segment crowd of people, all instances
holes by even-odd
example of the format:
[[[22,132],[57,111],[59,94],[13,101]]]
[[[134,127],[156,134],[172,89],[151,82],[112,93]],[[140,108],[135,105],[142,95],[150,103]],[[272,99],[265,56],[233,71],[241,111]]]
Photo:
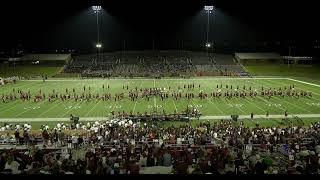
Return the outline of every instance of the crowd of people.
[[[313,92],[301,89],[295,89],[294,85],[279,87],[280,88],[265,87],[261,86],[261,89],[254,89],[250,86],[246,88],[245,84],[243,87],[228,85],[217,85],[216,88],[212,88],[211,92],[201,90],[201,84],[196,85],[193,83],[191,84],[184,84],[183,87],[178,86],[177,88],[165,87],[138,88],[137,86],[129,88],[127,84],[123,86],[123,91],[112,94],[109,90],[111,85],[103,85],[99,92],[103,93],[95,93],[91,91],[91,87],[84,86],[80,92],[74,88],[70,89],[66,88],[64,92],[59,92],[53,89],[50,93],[42,91],[40,88],[38,92],[33,92],[20,89],[12,89],[12,92],[6,93],[2,93],[0,97],[2,102],[5,103],[12,101],[20,100],[25,101],[32,100],[36,102],[42,101],[48,99],[49,102],[59,100],[64,101],[68,100],[83,101],[89,101],[94,99],[99,100],[106,101],[114,99],[114,101],[119,101],[125,98],[128,98],[133,101],[140,99],[145,99],[149,102],[151,97],[158,97],[163,101],[166,99],[171,98],[174,100],[178,100],[182,98],[190,99],[197,98],[203,99],[210,98],[218,98],[222,97],[229,98],[235,97],[236,98],[254,97],[258,96],[270,98],[274,96],[283,98],[288,97],[295,97],[297,98],[302,97],[311,98]]]
[[[150,51],[133,52],[127,51],[129,52],[116,52],[110,53],[106,56],[101,56],[98,61],[95,61],[96,55],[89,55],[75,56],[73,61],[66,65],[64,69],[64,73],[75,73],[82,74],[83,77],[139,77],[163,77],[200,76],[241,76],[244,71],[242,67],[235,63],[232,56],[217,56],[216,59],[220,59],[219,61],[215,61],[212,56],[210,58],[207,53],[182,51],[154,51],[150,52]],[[94,66],[98,66],[99,71],[94,71]]]
[[[163,127],[158,123],[144,123],[121,119],[114,119],[106,122],[76,123],[76,128],[83,131],[67,134],[71,127],[61,122],[54,127],[46,125],[41,126],[41,133],[34,135],[42,139],[38,142],[45,148],[40,149],[28,141],[25,134],[30,131],[28,124],[20,126],[6,126],[16,128],[14,134],[2,135],[1,140],[5,137],[10,136],[12,142],[23,143],[28,146],[28,150],[20,151],[18,149],[2,150],[0,160],[0,171],[15,174],[21,173],[32,174],[44,173],[55,174],[134,174],[143,173],[144,168],[161,167],[169,167],[170,173],[185,174],[224,174],[228,173],[235,174],[320,174],[320,123],[313,123],[308,126],[262,127],[258,124],[252,128],[246,127],[243,122],[236,126],[233,121],[223,120],[214,123],[204,122],[195,126],[187,125]],[[58,148],[66,147],[66,152],[62,153],[49,151],[48,146]],[[278,162],[274,156],[280,153],[284,160]],[[83,154],[79,155],[74,154],[75,150],[83,150]],[[22,130],[23,136],[19,135]]]
[[[92,63],[87,63],[90,57],[80,56],[76,57],[72,62],[65,67],[64,72],[69,73],[82,73],[83,76],[89,76],[87,77],[97,76],[101,77],[107,74],[113,77],[120,76],[124,77],[137,76],[147,76],[151,77],[155,76],[179,76],[182,74],[190,74],[194,69],[190,63],[186,54],[181,54],[181,52],[174,52],[164,53],[153,51],[155,52],[121,53],[120,56],[117,52],[111,53],[105,57],[100,57],[99,61],[92,61]],[[89,73],[89,74],[84,72],[91,69],[97,62],[97,65],[101,71],[93,75]],[[87,59],[87,61],[83,60]]]
[[[0,172],[16,174],[96,174],[100,175],[111,174],[134,174],[143,173],[144,168],[157,167],[167,167],[171,170],[166,173],[189,174],[224,174],[228,173],[235,174],[320,174],[320,123],[313,123],[308,126],[262,127],[258,124],[252,128],[245,127],[242,120],[239,125],[230,120],[223,120],[213,123],[201,123],[195,126],[187,125],[164,127],[159,122],[133,121],[129,116],[133,114],[118,111],[118,115],[113,112],[112,120],[70,124],[66,123],[59,123],[54,127],[42,125],[40,131],[34,132],[30,124],[11,124],[7,123],[0,127],[1,136],[0,142],[12,146],[11,150],[0,150]],[[101,100],[106,101],[120,101],[125,98],[135,101],[139,99],[149,100],[155,96],[163,101],[170,98],[176,101],[183,98],[190,99],[197,98],[201,99],[212,98],[254,98],[258,96],[269,98],[275,96],[279,97],[312,98],[312,93],[298,88],[293,85],[274,88],[261,86],[257,89],[250,87],[218,84],[209,91],[203,91],[200,84],[191,83],[182,85],[175,88],[169,87],[157,87],[145,88],[131,87],[127,84],[122,85],[122,91],[112,94],[110,90],[110,85],[102,85],[99,93],[93,93],[91,86],[85,86],[80,91],[75,88],[65,89],[64,93],[53,90],[49,93],[40,90],[34,93],[20,89],[13,89],[8,94],[2,93],[1,99],[3,103],[14,101],[32,101],[37,102],[46,100],[50,102],[59,100],[64,101],[74,100],[79,101]],[[86,152],[79,156],[74,154],[75,150]],[[15,148],[22,145],[27,148],[20,150]],[[281,157],[282,161],[276,161],[275,155]],[[186,112],[191,110],[187,108]]]

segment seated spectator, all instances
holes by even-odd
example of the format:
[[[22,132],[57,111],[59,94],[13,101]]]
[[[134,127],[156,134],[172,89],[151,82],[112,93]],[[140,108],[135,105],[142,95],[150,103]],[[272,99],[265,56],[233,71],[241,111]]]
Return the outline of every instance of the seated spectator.
[[[139,163],[140,167],[147,167],[147,159],[145,155],[146,154],[142,154],[140,157]]]
[[[173,167],[175,174],[187,174],[188,170],[188,166],[187,163],[178,161],[174,163]]]
[[[163,155],[163,166],[171,166],[172,164],[172,157],[170,153],[170,148],[169,146]]]
[[[139,174],[140,168],[138,164],[135,159],[131,160],[129,163],[128,172],[131,174]]]
[[[15,161],[13,156],[9,156],[4,168],[4,170],[11,170],[11,173],[14,174],[19,174],[20,172],[19,168],[20,164],[16,161]]]

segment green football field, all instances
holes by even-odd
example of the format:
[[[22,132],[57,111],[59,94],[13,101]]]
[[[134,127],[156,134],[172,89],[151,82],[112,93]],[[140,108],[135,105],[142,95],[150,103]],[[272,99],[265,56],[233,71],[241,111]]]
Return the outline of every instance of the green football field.
[[[20,100],[13,101],[6,103],[0,102],[0,122],[9,121],[16,119],[35,119],[40,118],[46,121],[46,118],[67,118],[72,114],[81,118],[100,117],[105,117],[110,116],[110,111],[123,111],[136,113],[151,112],[155,109],[159,112],[165,111],[167,113],[171,113],[175,110],[180,112],[191,106],[199,109],[203,116],[208,118],[216,116],[230,116],[231,114],[248,115],[252,112],[257,115],[264,115],[268,111],[270,115],[283,115],[286,110],[289,114],[312,115],[315,117],[320,113],[320,86],[315,82],[310,83],[305,81],[288,78],[203,78],[181,79],[144,79],[138,78],[136,79],[89,79],[85,80],[75,79],[54,79],[44,82],[40,80],[20,81],[15,84],[8,84],[0,87],[0,96],[3,94],[8,94],[19,89],[25,91],[30,90],[32,95],[41,90],[47,94],[53,91],[64,93],[67,87],[71,93],[74,87],[78,94],[83,93],[83,87],[86,86],[86,91],[90,91],[93,94],[108,92],[112,94],[124,92],[126,97],[120,101],[114,101],[114,99],[107,101],[98,100],[82,101],[69,100],[62,102],[60,99],[54,102],[49,102],[47,98],[43,101],[37,102],[29,101],[23,102]],[[209,97],[205,99],[201,99],[197,97],[192,100],[183,97],[179,100],[174,100],[171,97],[163,101],[158,97],[151,97],[149,101],[145,99],[140,99],[136,101],[131,101],[128,97],[128,90],[122,87],[128,85],[129,89],[161,87],[170,92],[177,91],[179,86],[182,93],[189,92],[194,92],[196,97],[201,90],[209,94],[214,90],[218,89],[215,86],[223,84],[222,92],[226,91],[226,85],[232,85],[234,90],[238,85],[241,90],[245,85],[247,90],[251,85],[252,90],[257,89],[259,93],[262,86],[265,88],[279,88],[288,87],[293,84],[296,89],[302,89],[313,92],[311,98],[302,97],[298,98],[294,97],[288,97],[282,98],[274,96],[270,99],[259,95],[255,98],[248,97],[244,98],[234,98],[228,99],[224,97],[216,98]],[[184,84],[191,84],[195,84],[194,90],[188,90],[183,88]],[[105,84],[105,89],[101,88]],[[106,89],[109,84],[110,89]],[[201,87],[198,88],[199,83]]]

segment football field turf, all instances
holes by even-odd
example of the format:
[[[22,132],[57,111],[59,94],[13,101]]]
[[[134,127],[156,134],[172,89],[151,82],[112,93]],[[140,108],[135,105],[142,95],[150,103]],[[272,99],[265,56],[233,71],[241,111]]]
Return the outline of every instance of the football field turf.
[[[12,102],[4,103],[0,102],[0,116],[1,122],[22,118],[35,119],[39,118],[46,122],[46,118],[67,118],[72,114],[81,118],[97,118],[110,116],[111,111],[121,111],[137,113],[151,112],[155,109],[159,112],[173,113],[174,110],[180,112],[191,106],[199,109],[203,116],[207,119],[211,117],[228,116],[232,114],[244,115],[248,115],[252,112],[258,115],[264,115],[268,111],[270,115],[283,115],[286,110],[289,114],[312,115],[316,117],[320,112],[320,85],[288,78],[204,78],[182,79],[140,79],[135,79],[55,79],[44,82],[41,80],[20,81],[15,84],[8,84],[4,86],[0,86],[0,95],[4,94],[8,94],[19,89],[25,91],[30,90],[32,95],[41,90],[47,94],[53,91],[64,93],[67,87],[70,93],[74,87],[77,94],[83,93],[83,87],[86,86],[87,93],[90,87],[90,92],[95,95],[97,93],[110,92],[113,97],[115,93],[125,92],[125,99],[118,101],[112,99],[108,101],[97,100],[83,101],[68,100],[63,102],[59,99],[54,102],[48,102],[47,97],[44,101],[36,102],[31,101],[22,102],[20,99]],[[174,100],[171,97],[163,101],[158,97],[151,97],[149,101],[145,99],[140,98],[136,101],[131,101],[128,96],[126,85],[131,89],[139,88],[166,88],[167,92],[178,91],[179,86],[183,96],[185,92],[194,92],[196,97],[201,90],[209,94],[219,86],[219,89],[222,83],[222,92],[226,91],[226,85],[232,85],[234,90],[238,85],[240,90],[245,86],[247,91],[250,87],[260,92],[262,86],[265,88],[280,88],[287,87],[294,85],[296,90],[302,89],[313,92],[311,98],[302,97],[298,98],[294,97],[287,97],[283,98],[274,96],[270,99],[263,97],[259,93],[257,97],[236,98],[234,97],[230,99],[223,97],[218,98],[210,97],[203,99],[197,97],[191,100],[183,97],[179,100]],[[196,84],[194,90],[188,90],[183,88],[184,84],[192,84]],[[106,88],[109,84],[110,89]],[[105,85],[104,89],[101,87]]]

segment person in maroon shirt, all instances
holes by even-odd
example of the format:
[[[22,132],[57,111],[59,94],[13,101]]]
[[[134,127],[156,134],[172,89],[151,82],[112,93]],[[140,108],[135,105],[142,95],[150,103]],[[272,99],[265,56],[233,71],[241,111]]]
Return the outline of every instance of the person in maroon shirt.
[[[134,159],[130,161],[128,167],[127,166],[127,171],[131,172],[129,173],[132,174],[139,174],[140,168],[138,164],[137,164],[135,159]]]
[[[174,163],[173,167],[175,171],[175,174],[187,174],[188,166],[188,164],[182,161],[178,161]]]
[[[192,149],[190,147],[191,151],[186,152],[186,156],[188,165],[192,165],[193,159],[193,157],[191,153]]]
[[[42,132],[42,136],[44,141],[44,145],[47,145],[48,144],[49,136],[49,132],[48,134],[47,130],[45,130]]]
[[[202,160],[200,160],[199,164],[200,168],[203,173],[207,173],[209,170],[208,161]]]
[[[91,156],[88,160],[87,158],[88,162],[87,160],[88,164],[88,169],[89,171],[90,169],[91,173],[95,172],[97,168],[97,164],[95,156]]]
[[[19,130],[16,130],[14,134],[16,140],[16,144],[19,144],[20,142],[20,135]]]
[[[24,130],[23,136],[24,138],[25,145],[27,145],[28,146],[30,138],[28,133],[27,130]]]

